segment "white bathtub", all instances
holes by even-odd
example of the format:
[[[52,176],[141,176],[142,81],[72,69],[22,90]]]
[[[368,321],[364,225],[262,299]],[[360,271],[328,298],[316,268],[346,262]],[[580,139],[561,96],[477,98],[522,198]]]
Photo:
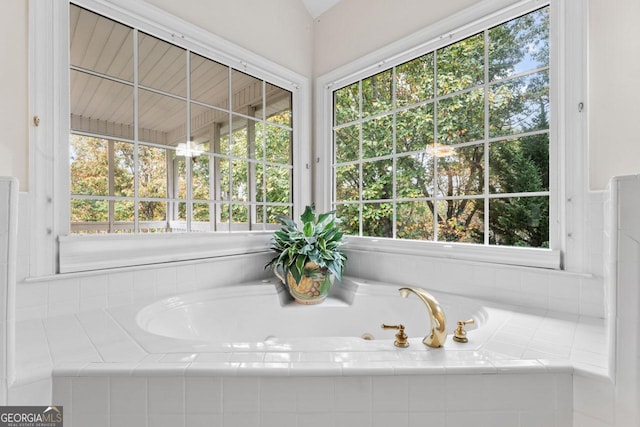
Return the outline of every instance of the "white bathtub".
[[[347,350],[374,351],[381,349],[393,349],[394,330],[381,330],[381,324],[403,324],[412,347],[426,348],[420,341],[431,330],[427,308],[414,294],[405,299],[400,296],[397,285],[392,286],[345,278],[324,303],[313,306],[299,305],[292,300],[282,286],[274,280],[209,290],[165,299],[144,307],[137,314],[134,325],[124,325],[149,352],[184,351],[217,351],[227,348],[241,347],[248,350],[273,351],[285,350],[316,351],[343,351]],[[481,330],[487,321],[487,309],[470,299],[440,293],[434,294],[444,311],[447,319],[447,330],[450,335],[459,320],[474,319],[476,323],[468,327],[469,331]],[[445,346],[452,345],[459,349],[461,344],[452,342],[449,335]],[[374,340],[364,340],[363,336],[372,336]]]

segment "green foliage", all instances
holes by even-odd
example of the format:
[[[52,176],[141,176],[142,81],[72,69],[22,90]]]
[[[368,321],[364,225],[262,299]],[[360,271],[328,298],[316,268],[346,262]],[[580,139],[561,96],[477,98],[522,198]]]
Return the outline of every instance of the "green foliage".
[[[549,247],[549,196],[539,194],[549,190],[549,9],[545,7],[449,45],[335,91],[335,159],[334,174],[336,210],[347,234],[422,240],[430,240],[538,247]],[[488,135],[492,143],[484,143]],[[485,48],[489,56],[485,62]]]
[[[274,232],[272,248],[277,254],[264,268],[275,268],[282,267],[286,276],[288,270],[298,283],[303,276],[312,276],[315,271],[305,268],[308,262],[314,262],[322,272],[331,272],[336,278],[341,279],[345,261],[348,257],[339,249],[343,243],[343,234],[338,227],[334,211],[321,214],[316,217],[314,206],[306,206],[304,213],[300,217],[302,228],[298,228],[298,224],[286,216],[279,216],[278,221],[282,226],[280,230]]]

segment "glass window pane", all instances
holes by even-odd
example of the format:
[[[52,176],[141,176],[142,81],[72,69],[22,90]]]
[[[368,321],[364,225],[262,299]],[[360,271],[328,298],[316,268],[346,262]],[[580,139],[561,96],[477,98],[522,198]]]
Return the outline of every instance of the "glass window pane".
[[[167,184],[168,180],[167,167],[167,150],[148,146],[140,145],[138,152],[139,165],[138,174],[139,196],[145,198],[167,198]],[[154,210],[156,206],[151,206],[150,209]]]
[[[434,206],[434,202],[426,201],[416,201],[416,202],[397,203],[396,224],[396,228],[397,238],[402,239],[425,240],[433,240],[434,232],[433,212]]]
[[[70,70],[70,125],[72,130],[129,139],[134,139],[134,114],[133,87],[78,71]]]
[[[444,241],[470,243],[484,243],[484,201],[481,199],[455,199],[453,200],[441,200],[437,202],[438,222],[438,241]]]
[[[229,87],[229,67],[191,52],[190,56],[191,76],[190,88],[191,92],[191,99],[200,102],[223,109],[228,109]]]
[[[236,113],[247,115],[251,117],[256,117],[256,111],[263,109],[263,81],[245,73],[232,69],[232,111]]]
[[[252,120],[236,115],[232,115],[232,125],[233,131],[231,141],[231,155],[236,157],[249,158],[251,152],[255,153],[254,143],[256,138],[256,122]]]
[[[248,165],[247,161],[241,160],[232,160],[232,200],[239,201],[249,201],[248,186]]]
[[[191,141],[198,150],[214,153],[227,154],[228,146],[228,137],[229,113],[219,110],[202,106],[197,104],[190,103],[191,125]],[[223,128],[225,134],[223,136]]]
[[[385,237],[393,237],[393,203],[365,203],[362,208],[363,221],[362,236]]]
[[[335,125],[351,122],[357,120],[359,117],[359,110],[360,106],[359,99],[359,83],[355,83],[339,90],[334,91],[334,119]]]
[[[343,166],[335,168],[336,178],[335,176],[336,184],[336,201],[359,200],[359,169],[358,165],[352,165]]]
[[[159,202],[143,201],[139,203],[138,213],[140,222],[146,221],[151,222],[162,221],[166,221],[166,202]],[[144,224],[140,223],[140,230],[144,229],[151,230],[159,228],[158,224]]]
[[[396,67],[396,102],[398,107],[410,105],[433,98],[434,94],[433,85],[434,74],[433,61],[433,53],[429,53],[413,60],[407,62]]]
[[[255,201],[260,202],[264,202],[265,196],[265,183],[266,179],[265,174],[265,165],[262,163],[255,163],[249,165],[255,169],[254,177],[254,181]]]
[[[491,143],[489,150],[489,186],[491,194],[500,193],[511,193],[549,191],[549,134],[534,135],[517,139]]]
[[[484,145],[475,145],[473,146],[452,148],[452,153],[448,155],[437,158],[438,180],[438,192],[440,196],[447,197],[470,195],[482,194],[484,185]]]
[[[108,151],[108,141],[103,139],[70,134],[70,176],[71,194],[103,196],[109,195]]]
[[[438,101],[438,142],[444,144],[453,144],[480,140],[484,138],[484,92],[481,88],[472,91]]]
[[[393,152],[393,115],[387,115],[379,118],[366,121],[362,124],[362,141],[363,158],[373,158],[388,155]]]
[[[267,121],[288,127],[292,127],[292,94],[291,92],[274,85],[266,83],[266,113],[265,117]]]
[[[266,161],[283,164],[291,164],[292,140],[292,131],[267,124],[266,127],[265,143],[266,147]]]
[[[507,77],[520,73],[548,66],[549,62],[549,6],[533,12],[490,29],[488,34],[489,44],[489,71],[490,81]]]
[[[72,4],[70,4],[70,30],[69,34],[70,44],[70,61],[71,65],[132,82],[134,73],[133,54],[133,32],[131,28]]]
[[[113,141],[114,149],[114,188],[113,195],[117,196],[132,197],[134,196],[134,176],[135,172],[134,147],[132,143]]]
[[[359,157],[359,151],[360,125],[353,125],[338,129],[335,132],[334,145],[335,149],[336,163],[347,162],[357,160]]]
[[[177,146],[180,143],[185,143],[187,139],[184,130],[187,118],[187,106],[186,102],[175,98],[140,89],[139,92],[139,139],[142,141],[160,144]]]
[[[108,202],[104,200],[72,199],[71,200],[71,223],[96,222],[108,222]]]
[[[403,152],[424,150],[428,145],[433,143],[434,131],[434,127],[433,104],[428,104],[423,106],[401,111],[397,113],[396,120],[396,151],[399,153]]]
[[[490,244],[498,245],[519,246],[543,248],[549,248],[549,197],[516,197],[508,198],[490,199],[489,204],[489,238]]]
[[[134,202],[129,200],[124,201],[114,201],[114,218],[116,222],[122,222],[129,223],[129,227],[132,229],[133,228],[134,214]]]
[[[248,224],[248,206],[244,205],[232,204],[232,223],[241,223]]]
[[[187,58],[185,50],[181,48],[139,31],[138,36],[138,64],[139,62],[138,74],[139,84],[148,87],[179,96],[186,97]]]
[[[362,198],[365,200],[376,200],[391,199],[393,195],[393,163],[392,159],[387,159],[378,161],[365,163],[362,164],[363,175],[362,179],[363,183]]]
[[[548,71],[533,74],[491,85],[490,90],[489,114],[490,136],[493,137],[544,129],[549,129],[549,80]]]
[[[266,202],[271,203],[288,203],[292,201],[290,190],[291,189],[292,169],[279,166],[266,165]]]
[[[430,197],[434,196],[433,185],[434,159],[432,155],[424,152],[413,155],[398,157],[397,161],[396,182],[396,186],[397,198],[417,198]]]
[[[194,203],[192,209],[193,217],[193,221],[207,223],[206,227],[197,226],[198,229],[205,230],[209,230],[210,212],[210,205],[206,203]]]
[[[336,213],[336,217],[339,221],[339,225],[340,229],[344,234],[348,235],[352,235],[356,236],[360,234],[359,231],[359,204],[340,204],[335,207]]]
[[[480,33],[440,49],[437,52],[437,83],[438,95],[444,95],[460,91],[475,86],[482,84],[484,80],[484,35]]]
[[[291,210],[291,206],[274,206],[266,205],[266,222],[270,224],[274,224],[278,223],[277,218],[281,215],[290,218],[292,217]]]
[[[392,110],[392,90],[393,86],[392,71],[391,69],[362,80],[362,118],[369,116]]]
[[[212,162],[213,164],[212,158],[206,155],[201,155],[193,158],[191,163],[192,167],[191,177],[192,187],[192,198],[195,200],[209,200],[211,196],[210,188],[211,182],[210,178]]]

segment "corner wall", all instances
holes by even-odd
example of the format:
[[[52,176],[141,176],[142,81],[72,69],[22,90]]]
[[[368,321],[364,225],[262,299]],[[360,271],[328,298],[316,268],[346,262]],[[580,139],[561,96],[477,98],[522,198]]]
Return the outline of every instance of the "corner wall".
[[[14,378],[14,367],[13,352],[15,337],[14,311],[15,305],[16,259],[18,207],[18,182],[16,178],[0,177],[0,405],[7,405],[7,391]]]

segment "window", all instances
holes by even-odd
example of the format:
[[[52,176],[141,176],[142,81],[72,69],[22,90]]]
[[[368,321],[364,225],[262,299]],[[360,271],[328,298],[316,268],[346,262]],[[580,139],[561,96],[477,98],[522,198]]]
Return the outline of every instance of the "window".
[[[550,247],[550,91],[549,41],[550,7],[545,7],[491,27],[450,44],[423,52],[417,57],[333,90],[333,124],[332,203],[350,235],[419,240],[544,248]]]
[[[292,157],[293,123],[292,92],[190,50],[72,4],[69,13],[70,79],[70,129],[69,152],[71,233],[106,233],[261,230],[273,228],[277,214],[293,215],[293,166]]]

